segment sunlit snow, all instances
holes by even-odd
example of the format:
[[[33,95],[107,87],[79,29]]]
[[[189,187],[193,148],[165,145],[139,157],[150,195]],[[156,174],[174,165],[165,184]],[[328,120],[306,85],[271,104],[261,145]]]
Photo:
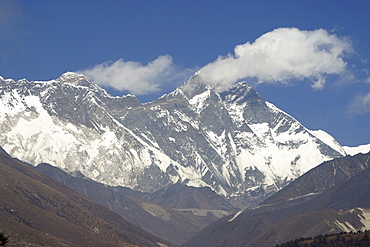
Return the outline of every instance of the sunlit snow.
[[[129,105],[122,111],[105,108],[104,98],[114,101],[118,109],[125,99],[112,97],[81,75],[70,73],[66,73],[58,79],[47,82],[37,82],[0,80],[5,85],[0,92],[0,134],[1,146],[13,156],[34,165],[45,162],[72,173],[78,171],[90,178],[111,185],[120,185],[147,191],[158,185],[158,179],[162,176],[167,176],[169,184],[179,182],[198,187],[207,186],[222,195],[231,196],[255,191],[262,187],[276,191],[283,185],[324,161],[334,157],[320,152],[322,142],[343,154],[341,147],[324,132],[310,131],[303,127],[298,121],[268,102],[263,102],[264,114],[270,114],[273,118],[271,122],[246,120],[246,111],[251,108],[244,99],[253,89],[245,83],[237,85],[239,91],[238,98],[230,93],[227,100],[223,102],[218,94],[209,87],[192,96],[183,108],[174,107],[166,102],[166,98],[188,100],[179,88],[172,94],[161,98],[160,102],[140,106],[140,111],[145,111],[147,118],[144,127],[129,124],[125,121],[135,114],[135,105]],[[72,106],[69,113],[80,110],[87,120],[74,119],[64,114],[63,103],[53,102],[58,90],[65,93]],[[208,112],[209,106],[214,107],[215,101],[223,112]],[[216,114],[208,122],[203,120],[206,114]],[[18,89],[6,89],[11,85],[19,85]],[[26,87],[30,88],[25,95],[21,90]],[[142,177],[145,172],[153,172],[146,177]]]

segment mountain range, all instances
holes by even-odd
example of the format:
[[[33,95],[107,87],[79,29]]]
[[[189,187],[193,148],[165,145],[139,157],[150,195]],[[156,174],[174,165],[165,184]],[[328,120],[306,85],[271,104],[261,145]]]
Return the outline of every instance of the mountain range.
[[[72,188],[105,206],[105,210],[96,205],[90,205],[87,199],[49,177],[41,175],[30,166],[11,158],[5,151],[0,149],[1,168],[3,185],[0,206],[3,210],[0,230],[4,228],[11,237],[11,246],[18,246],[22,244],[57,246],[76,246],[87,242],[89,246],[110,245],[102,236],[100,241],[89,242],[91,232],[82,233],[88,237],[82,238],[77,234],[68,235],[69,231],[91,231],[93,224],[89,218],[99,217],[103,221],[115,225],[124,220],[115,215],[113,224],[108,208],[112,210],[143,228],[153,231],[155,235],[163,235],[165,239],[172,239],[174,243],[179,243],[200,230],[202,226],[210,225],[183,246],[271,246],[297,238],[310,237],[317,235],[329,234],[370,229],[370,210],[369,192],[370,170],[370,153],[338,158],[324,163],[311,170],[269,198],[256,208],[238,212],[230,216],[224,217],[212,224],[210,223],[217,218],[215,213],[212,220],[208,215],[222,210],[209,210],[201,217],[197,218],[179,210],[157,205],[160,204],[174,207],[181,205],[197,208],[226,208],[230,207],[221,197],[211,193],[205,188],[193,188],[177,184],[154,193],[144,193],[121,187],[110,187],[81,176],[73,177],[60,169],[46,164],[37,165],[36,169],[67,184]],[[137,238],[134,233],[136,228],[126,222],[118,227],[128,229],[133,238]],[[69,229],[58,227],[59,231],[66,232],[64,235],[52,230],[54,224],[61,224]],[[127,246],[114,237],[110,244],[122,246]],[[162,240],[156,239],[161,247],[172,245]],[[153,242],[153,236],[140,232],[141,238],[149,238]],[[99,212],[92,211],[94,216],[88,216],[95,207]],[[59,193],[55,201],[54,189]],[[157,246],[155,242],[152,243],[144,246]],[[44,238],[43,234],[52,236]],[[56,207],[49,207],[52,203]]]
[[[154,193],[147,193],[136,191],[123,187],[112,187],[92,180],[81,175],[74,177],[58,168],[52,166],[48,164],[43,163],[38,165],[35,169],[59,181],[85,196],[97,202],[116,213],[125,219],[151,233],[174,244],[180,245],[196,235],[201,229],[222,217],[233,213],[232,207],[228,205],[224,198],[216,194],[210,188],[198,188],[177,184],[168,186]]]
[[[150,234],[97,203],[83,196],[61,183],[37,171],[30,166],[12,158],[4,153],[0,153],[0,189],[1,193],[0,200],[0,231],[9,236],[9,243],[5,246],[123,246],[131,247],[138,246],[169,247],[174,245]]]
[[[248,83],[242,82],[234,85],[226,91],[220,92],[203,82],[198,73],[173,91],[152,102],[140,103],[135,96],[114,97],[82,75],[68,72],[57,79],[49,81],[36,81],[0,79],[0,136],[1,146],[12,156],[35,166],[41,163],[48,163],[73,175],[80,173],[93,180],[112,186],[122,186],[143,192],[155,192],[172,184],[180,184],[196,187],[207,187],[224,197],[235,207],[249,208],[256,205],[301,175],[322,162],[347,155],[345,149],[325,132],[308,130],[295,119],[265,100]]]
[[[193,247],[202,246],[262,246],[272,246],[303,237],[313,237],[319,235],[362,230],[368,230],[370,226],[370,199],[369,195],[370,181],[370,153],[334,159],[324,163],[311,170],[269,198],[259,206],[222,218],[204,229],[196,236],[184,245]]]
[[[49,81],[34,81],[5,79],[0,76],[0,154],[5,165],[1,171],[17,167],[19,179],[10,180],[3,189],[9,194],[2,198],[0,206],[5,209],[3,217],[21,220],[15,229],[4,223],[0,228],[9,229],[13,237],[21,231],[20,241],[36,242],[27,236],[51,235],[41,244],[50,245],[49,240],[53,239],[61,244],[73,245],[78,242],[78,235],[68,238],[51,232],[46,227],[35,230],[35,225],[43,226],[44,222],[29,223],[29,218],[44,214],[55,196],[48,188],[67,193],[56,207],[60,211],[71,212],[68,218],[59,214],[50,216],[49,222],[56,223],[65,218],[64,226],[74,229],[81,224],[94,225],[89,219],[104,220],[115,233],[103,232],[114,236],[111,243],[102,237],[104,247],[123,240],[120,246],[128,243],[133,245],[166,246],[173,244],[191,246],[273,246],[293,239],[321,234],[369,228],[370,210],[367,187],[369,170],[369,145],[354,147],[343,147],[323,130],[309,130],[291,116],[265,100],[246,82],[240,82],[221,92],[204,82],[200,75],[196,74],[173,91],[152,102],[141,103],[133,94],[115,98],[81,74],[67,72],[57,79]],[[92,206],[83,200],[103,205],[102,214],[88,211],[99,206]],[[33,200],[32,195],[40,195],[46,191],[42,200]],[[81,226],[80,234],[91,228]],[[89,232],[81,241],[89,242]],[[17,203],[31,209],[28,216],[26,210]],[[94,216],[82,217],[78,210],[88,216],[91,212]],[[6,197],[15,204],[7,204]],[[14,185],[14,181],[20,182],[22,186]],[[2,179],[7,182],[11,176]],[[41,182],[41,187],[33,186]]]

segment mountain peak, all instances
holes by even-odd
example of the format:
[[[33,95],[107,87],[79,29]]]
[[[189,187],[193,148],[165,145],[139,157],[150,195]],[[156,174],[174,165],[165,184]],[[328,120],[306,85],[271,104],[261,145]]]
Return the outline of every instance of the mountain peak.
[[[229,89],[229,90],[225,91],[220,94],[223,99],[227,102],[230,102],[240,104],[247,102],[250,102],[250,104],[254,103],[264,103],[265,101],[255,90],[251,85],[244,81],[232,85]]]
[[[91,83],[87,77],[82,74],[80,74],[73,72],[67,72],[63,74],[56,80],[59,82],[64,83],[68,83],[79,86],[88,86],[88,84],[92,84]]]
[[[189,99],[193,98],[195,95],[199,95],[211,87],[205,83],[207,82],[204,82],[198,72],[197,72],[187,81],[178,88],[185,94],[188,99]]]
[[[191,78],[178,88],[184,93],[188,99],[190,99],[197,95],[199,95],[209,90],[214,91],[215,93],[220,95],[222,99],[228,102],[232,102],[240,104],[251,99],[252,98],[259,102],[264,102],[264,100],[254,89],[254,88],[245,81],[242,81],[232,85],[224,90],[221,91],[217,90],[217,86],[207,83],[202,77],[198,71]]]
[[[73,86],[79,87],[83,87],[87,88],[92,91],[96,92],[100,92],[105,96],[113,97],[111,95],[106,92],[106,90],[105,90],[95,83],[93,82],[87,77],[85,75],[74,72],[66,72],[60,76],[60,77],[55,80],[61,84],[65,84],[66,83]]]
[[[7,79],[2,76],[0,76],[0,83],[15,83],[16,81],[12,79],[7,78]],[[29,82],[25,79],[21,79],[17,82]]]

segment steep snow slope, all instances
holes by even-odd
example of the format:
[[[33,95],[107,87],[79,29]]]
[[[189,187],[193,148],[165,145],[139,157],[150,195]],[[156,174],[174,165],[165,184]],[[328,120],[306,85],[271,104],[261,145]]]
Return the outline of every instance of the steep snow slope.
[[[360,153],[365,154],[369,152],[370,152],[370,144],[365,144],[367,145],[361,145],[357,147],[353,147],[345,146],[343,147],[347,154],[352,155],[352,156]]]
[[[171,93],[163,96],[154,102],[142,104],[133,96],[113,97],[82,75],[68,72],[55,80],[44,82],[22,80],[18,81],[0,79],[0,145],[11,155],[34,165],[45,161],[70,173],[80,172],[97,181],[112,185],[121,185],[144,191],[153,192],[171,183],[181,183],[197,187],[206,186],[220,194],[229,197],[244,196],[246,202],[252,205],[278,190],[297,177],[322,162],[343,155],[343,150],[339,145],[333,146],[327,139],[307,129],[296,120],[259,96],[251,86],[244,82],[238,83],[227,91],[220,93],[203,83],[197,74]]]
[[[311,130],[311,133],[321,140],[329,146],[340,153],[340,154],[345,155],[347,154],[347,152],[346,148],[341,146],[331,135],[326,132],[322,130]]]

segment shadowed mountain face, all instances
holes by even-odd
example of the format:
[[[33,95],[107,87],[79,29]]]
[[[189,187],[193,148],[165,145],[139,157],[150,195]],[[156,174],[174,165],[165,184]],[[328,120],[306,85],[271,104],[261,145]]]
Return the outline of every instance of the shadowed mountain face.
[[[8,154],[1,146],[0,148],[0,153],[5,155],[9,155]]]
[[[172,243],[178,244],[182,244],[198,233],[201,229],[218,219],[230,213],[231,206],[226,202],[224,198],[207,188],[196,188],[178,184],[167,187],[155,193],[144,193],[121,187],[112,187],[99,183],[87,178],[80,174],[76,174],[74,177],[56,167],[44,163],[38,165],[35,169],[61,182],[87,197],[97,202],[118,214],[127,220],[157,236]]]
[[[202,230],[196,237],[189,241],[184,245],[193,247],[200,246],[273,246],[293,239],[346,231],[356,231],[370,228],[370,153],[344,157],[326,162],[308,172],[254,209],[241,212],[221,219]]]
[[[63,184],[37,171],[31,167],[0,153],[0,228],[9,238],[8,246],[158,246],[171,246],[173,245],[150,234],[125,220],[113,212],[82,196]]]
[[[241,82],[222,93],[207,85],[196,75],[172,92],[150,103],[142,104],[133,96],[113,97],[82,75],[71,73],[65,73],[58,79],[45,82],[21,80],[0,79],[0,136],[2,147],[12,156],[35,166],[41,163],[47,163],[60,168],[71,174],[78,172],[91,179],[112,186],[123,186],[144,192],[155,192],[173,184],[179,184],[196,187],[207,187],[226,198],[236,207],[248,207],[256,205],[310,169],[323,162],[344,155],[344,150],[337,142],[321,138],[312,131],[307,129],[295,119],[265,100],[247,83]]]
[[[229,210],[234,208],[229,204],[225,198],[217,194],[208,187],[200,187],[200,188],[178,184],[174,184],[165,187],[153,193],[144,193],[131,190],[127,188],[121,187],[114,187],[113,189],[119,193],[134,198],[140,198],[144,199],[149,200],[163,206],[178,209],[194,209],[217,210]]]

